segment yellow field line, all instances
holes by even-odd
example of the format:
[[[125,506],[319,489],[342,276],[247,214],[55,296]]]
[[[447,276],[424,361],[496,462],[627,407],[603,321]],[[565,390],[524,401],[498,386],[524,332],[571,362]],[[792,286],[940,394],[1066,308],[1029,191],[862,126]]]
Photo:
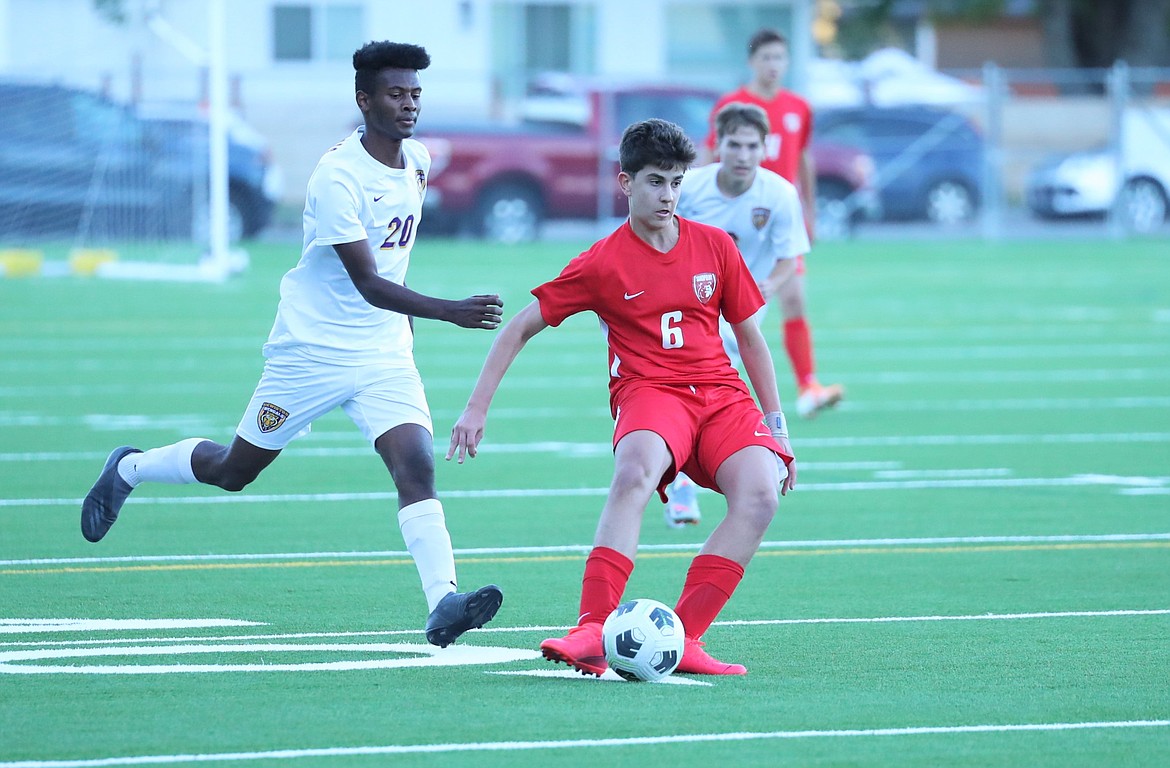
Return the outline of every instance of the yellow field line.
[[[862,547],[808,548],[760,551],[755,557],[779,557],[907,554],[954,554],[1041,551],[1081,551],[1085,550],[1170,548],[1170,541],[1151,542],[1106,542],[969,545],[929,547],[886,546]],[[278,568],[296,568],[413,565],[409,557],[390,558],[341,560],[152,564],[120,566],[66,566],[54,568],[17,568],[0,570],[1,576],[87,573],[110,573]],[[461,557],[457,562],[484,564],[557,562],[583,561],[585,554],[480,557]],[[695,553],[691,551],[638,553],[639,559],[692,558]]]

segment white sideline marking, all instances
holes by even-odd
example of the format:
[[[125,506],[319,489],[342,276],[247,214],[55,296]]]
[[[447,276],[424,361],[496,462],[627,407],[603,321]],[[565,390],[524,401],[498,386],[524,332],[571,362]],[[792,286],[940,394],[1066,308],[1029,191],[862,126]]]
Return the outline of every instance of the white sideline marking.
[[[799,483],[798,492],[881,491],[986,488],[1115,486],[1146,488],[1163,488],[1170,484],[1170,477],[1157,477],[1084,474],[1063,477],[1037,478],[965,477],[926,479],[858,481],[830,483]],[[280,494],[210,495],[206,492],[193,496],[130,496],[126,505],[225,505],[271,503],[313,503],[396,500],[397,494],[393,491]],[[528,488],[461,490],[445,490],[440,495],[446,499],[594,497],[608,495],[609,487],[589,488]],[[80,507],[82,498],[25,498],[21,499],[0,499],[0,507]]]
[[[584,675],[573,669],[536,669],[531,670],[490,671],[489,674],[517,676],[528,676],[546,678],[561,678],[593,682],[622,683],[630,682],[623,679],[609,668],[599,677]],[[671,675],[663,679],[655,682],[663,684],[701,686],[712,687],[712,683],[697,679],[681,676]]]
[[[944,435],[799,438],[800,448],[849,447],[880,447],[994,445],[1116,443],[1170,443],[1170,432],[1148,433],[1090,433],[1023,435]],[[489,441],[480,446],[479,452],[485,454],[559,454],[576,457],[600,456],[612,454],[612,445],[607,442],[584,442],[544,441],[520,443],[493,443]],[[0,462],[51,461],[80,461],[105,460],[109,451],[74,452],[16,452],[0,453]],[[374,455],[369,445],[354,445],[350,447],[318,447],[310,445],[299,446],[295,443],[281,452],[289,456],[344,457]],[[901,462],[858,461],[854,462],[801,462],[801,468],[834,469],[884,469]],[[315,431],[308,440],[312,442],[355,442],[355,434],[351,431],[341,432]],[[443,457],[447,449],[439,439],[435,447],[436,456]],[[0,427],[3,420],[0,412]]]
[[[176,629],[184,629],[220,627],[264,626],[262,622],[243,621],[224,619],[176,619],[152,620],[122,619],[118,620],[70,619],[0,619],[0,634],[60,632],[85,632]]]
[[[936,545],[1143,542],[1170,540],[1170,533],[1143,533],[1139,534],[979,536],[955,537],[928,537],[821,540],[763,541],[759,549],[838,548],[888,546],[921,546]],[[152,555],[60,558],[40,558],[0,560],[0,566],[16,566],[118,563],[214,562],[316,559],[355,559],[407,557],[409,552],[404,550],[362,551]],[[461,548],[453,550],[456,556],[483,556],[528,554],[588,553],[593,545],[579,544],[575,545]],[[695,551],[702,543],[681,543],[677,544],[639,544],[638,552]]]
[[[726,620],[714,622],[713,626],[748,626],[923,622],[962,621],[1004,621],[1061,618],[1095,618],[1140,617],[1170,615],[1170,609],[1121,609],[1117,610],[1043,612],[1009,614],[942,615],[877,617],[798,618],[761,620]],[[208,637],[152,638],[108,638],[96,640],[21,642],[0,642],[0,647],[26,648],[75,647],[100,644],[104,647],[111,647],[118,644],[227,642],[232,641],[267,641],[313,639],[334,639],[360,637],[389,637],[409,635],[417,636],[418,629],[404,630],[381,630],[325,632],[278,633]],[[563,633],[572,627],[567,625],[498,626],[494,625],[475,630],[476,634],[540,633],[547,634]]]
[[[888,728],[717,733],[601,739],[484,742],[414,745],[393,745],[192,754],[114,757],[89,759],[0,762],[0,768],[94,768],[104,766],[192,763],[196,762],[260,760],[284,760],[303,758],[468,752],[504,752],[546,749],[592,749],[598,747],[636,747],[653,745],[791,739],[876,737],[1070,731],[1109,729],[1163,728],[1170,726],[1170,720],[1132,720],[1124,721],[961,725]]]
[[[379,669],[496,664],[542,658],[536,650],[480,646],[452,645],[442,649],[432,645],[399,643],[330,643],[309,645],[284,643],[242,644],[220,644],[203,642],[194,644],[103,647],[91,648],[35,648],[22,650],[0,651],[0,674],[52,674],[125,675],[240,672],[288,672],[345,671]],[[221,654],[308,653],[370,653],[383,655],[373,659],[294,663],[273,663],[261,661],[256,663],[208,664],[167,664],[65,665],[49,663],[34,664],[13,662],[50,662],[61,659],[100,657],[203,655]]]
[[[963,537],[928,537],[820,540],[763,541],[759,549],[834,548],[889,546],[929,546],[948,545],[1143,542],[1170,541],[1170,533],[1138,533],[1140,534],[971,536]],[[171,562],[222,562],[241,561],[386,558],[410,556],[407,550],[361,551],[156,555],[20,559],[0,560],[0,566],[27,566],[40,565],[166,563]],[[486,556],[528,554],[588,553],[593,547],[588,544],[572,545],[462,548],[454,549],[455,556]],[[696,551],[702,543],[681,543],[677,544],[639,544],[638,552]]]

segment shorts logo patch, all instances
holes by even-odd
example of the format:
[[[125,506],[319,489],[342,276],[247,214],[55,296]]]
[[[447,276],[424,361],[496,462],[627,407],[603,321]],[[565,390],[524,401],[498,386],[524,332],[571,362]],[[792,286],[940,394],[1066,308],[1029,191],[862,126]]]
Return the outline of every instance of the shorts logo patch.
[[[769,220],[771,215],[771,209],[763,207],[754,207],[751,213],[751,221],[756,230],[761,230],[765,227]]]
[[[273,431],[280,427],[285,421],[289,415],[287,411],[271,403],[265,402],[261,406],[257,418],[257,423],[261,433],[268,433]]]
[[[700,273],[693,276],[693,287],[696,296],[702,304],[707,304],[714,294],[716,286],[716,277],[714,273],[706,272],[708,273]]]

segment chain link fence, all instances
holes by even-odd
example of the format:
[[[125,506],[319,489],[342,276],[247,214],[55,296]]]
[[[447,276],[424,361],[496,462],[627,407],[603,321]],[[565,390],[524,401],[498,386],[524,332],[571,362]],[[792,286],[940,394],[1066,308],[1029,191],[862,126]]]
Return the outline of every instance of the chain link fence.
[[[978,70],[947,73],[971,86],[971,100],[943,105],[901,104],[896,107],[867,107],[863,144],[874,156],[877,167],[874,180],[884,204],[880,217],[860,223],[853,231],[855,238],[915,230],[931,237],[948,234],[996,239],[1011,236],[1170,236],[1170,69],[1138,68],[1119,63],[1112,68],[1092,70],[1008,69],[989,64]],[[879,121],[918,115],[920,127],[894,139]]]

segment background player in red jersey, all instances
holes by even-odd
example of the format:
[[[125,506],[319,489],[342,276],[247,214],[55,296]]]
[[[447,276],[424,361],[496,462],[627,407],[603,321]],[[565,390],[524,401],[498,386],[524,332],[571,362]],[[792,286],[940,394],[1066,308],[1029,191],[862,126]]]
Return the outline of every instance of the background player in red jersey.
[[[483,435],[489,405],[507,369],[530,338],[582,310],[597,313],[609,346],[610,400],[614,423],[614,474],[584,571],[578,623],[565,637],[545,640],[540,646],[546,659],[565,662],[585,674],[601,675],[606,667],[602,645],[602,623],[619,603],[633,569],[644,509],[656,489],[660,495],[679,469],[696,482],[726,495],[727,515],[714,530],[689,568],[676,609],[686,632],[685,650],[677,672],[699,674],[745,674],[745,666],[717,661],[704,651],[700,640],[739,583],[777,509],[779,498],[795,484],[796,472],[769,351],[753,316],[764,305],[759,289],[729,235],[723,230],[674,216],[682,179],[697,152],[679,127],[660,119],[631,124],[621,140],[619,184],[629,200],[629,221],[568,264],[558,277],[532,290],[536,298],[503,327],[492,346],[464,412],[454,426],[446,458],[474,456]],[[718,329],[721,314],[733,327],[745,370],[760,401],[759,407],[726,354]]]
[[[809,149],[812,130],[812,113],[808,101],[782,87],[789,63],[788,39],[773,29],[762,29],[753,35],[748,44],[748,62],[753,76],[749,83],[719,99],[710,115],[711,127],[705,143],[707,161],[715,157],[718,145],[714,118],[726,104],[737,102],[754,104],[764,109],[771,129],[765,140],[765,155],[760,166],[776,173],[797,186],[810,239],[815,241],[815,171]],[[804,256],[798,258],[796,278],[785,283],[777,292],[784,317],[782,329],[785,346],[798,387],[797,411],[800,416],[809,418],[840,401],[845,393],[839,384],[823,385],[817,380],[811,333],[806,316],[804,281]]]

